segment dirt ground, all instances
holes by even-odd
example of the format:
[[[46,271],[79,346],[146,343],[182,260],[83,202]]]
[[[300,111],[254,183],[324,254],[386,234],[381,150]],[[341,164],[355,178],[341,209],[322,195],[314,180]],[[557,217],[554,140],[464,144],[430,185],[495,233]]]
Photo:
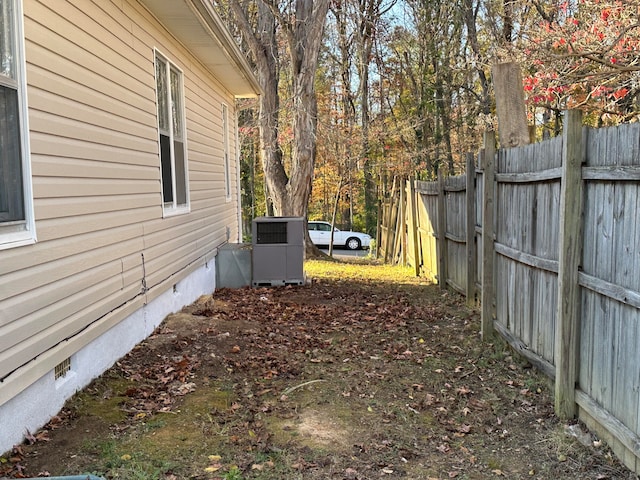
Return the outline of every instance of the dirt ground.
[[[312,283],[299,287],[221,290],[168,317],[154,334],[68,403],[57,418],[0,460],[0,474],[13,478],[92,473],[111,479],[341,479],[352,480],[381,479],[637,479],[612,456],[607,447],[579,424],[563,424],[554,416],[548,381],[497,340],[491,343],[479,341],[479,313],[464,306],[464,298],[412,277],[409,272],[373,265],[352,265],[316,261],[305,267]]]

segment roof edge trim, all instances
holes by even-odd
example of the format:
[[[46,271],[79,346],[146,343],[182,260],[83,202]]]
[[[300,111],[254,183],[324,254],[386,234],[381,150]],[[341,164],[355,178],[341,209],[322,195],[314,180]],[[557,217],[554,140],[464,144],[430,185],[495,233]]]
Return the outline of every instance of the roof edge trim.
[[[262,94],[262,89],[255,77],[252,69],[241,50],[228,30],[218,13],[214,9],[211,0],[185,0],[189,7],[198,17],[201,22],[211,33],[212,38],[218,42],[229,60],[238,66],[242,74],[257,94]]]

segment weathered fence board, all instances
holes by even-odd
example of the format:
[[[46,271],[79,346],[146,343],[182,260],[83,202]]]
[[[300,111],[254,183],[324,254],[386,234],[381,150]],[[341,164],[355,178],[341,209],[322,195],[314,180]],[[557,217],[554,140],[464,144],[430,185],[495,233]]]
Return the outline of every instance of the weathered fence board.
[[[477,248],[476,243],[476,205],[475,201],[476,197],[475,172],[474,155],[468,152],[466,160],[466,168],[465,183],[466,219],[465,232],[467,272],[466,289],[465,294],[467,298],[467,303],[474,306],[476,302],[476,289],[477,275],[476,271],[477,267],[476,262]]]
[[[555,310],[557,303],[557,276],[560,173],[562,144],[557,138],[539,144],[530,145],[516,150],[503,150],[499,152],[496,171],[497,189],[497,209],[495,250],[497,254],[495,280],[496,320],[525,343],[531,351],[550,363],[554,361]]]
[[[437,182],[430,182],[416,181],[416,187],[418,218],[418,230],[419,236],[423,275],[433,280],[438,279],[437,235],[436,228],[438,220],[438,210],[437,206],[438,196],[438,191]]]
[[[466,175],[447,177],[444,182],[444,220],[447,262],[447,284],[461,293],[466,293],[467,283],[467,241],[466,230],[467,226]]]
[[[476,185],[475,205],[476,219],[475,217],[476,239],[477,239],[475,256],[476,260],[476,276],[475,280],[477,287],[477,291],[480,292],[482,284],[482,277],[483,273],[482,268],[482,251],[483,247],[482,238],[482,227],[483,223],[482,214],[483,197],[484,193],[483,162],[484,149],[478,155],[475,187]],[[479,292],[476,296],[480,297]]]

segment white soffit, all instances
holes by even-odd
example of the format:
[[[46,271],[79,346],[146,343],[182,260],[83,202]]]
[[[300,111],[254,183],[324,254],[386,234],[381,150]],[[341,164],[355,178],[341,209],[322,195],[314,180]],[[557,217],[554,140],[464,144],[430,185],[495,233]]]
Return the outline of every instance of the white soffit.
[[[256,97],[260,92],[260,87],[246,59],[229,33],[221,19],[214,10],[210,0],[140,0],[155,17],[208,68],[223,85],[236,97]]]

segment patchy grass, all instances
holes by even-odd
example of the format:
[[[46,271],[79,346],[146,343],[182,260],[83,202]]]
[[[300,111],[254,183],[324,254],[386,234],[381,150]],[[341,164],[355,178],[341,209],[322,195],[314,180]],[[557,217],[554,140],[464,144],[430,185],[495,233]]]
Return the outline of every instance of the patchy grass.
[[[465,307],[463,299],[413,276],[411,270],[359,261],[355,263],[316,260],[305,263],[310,284],[300,287],[221,290],[168,317],[155,333],[93,384],[68,402],[60,416],[38,435],[34,445],[20,447],[0,465],[0,473],[71,475],[86,472],[114,479],[280,480],[285,479],[487,479],[630,479],[636,477],[618,464],[605,446],[583,445],[565,433],[565,426],[554,417],[547,380],[512,353],[503,342],[480,343],[478,313]]]
[[[430,283],[423,278],[415,277],[413,268],[387,265],[375,262],[366,258],[355,258],[349,262],[328,261],[322,260],[310,260],[305,263],[305,272],[309,278],[332,281],[372,283],[386,283],[388,287],[405,284],[412,285],[427,285]]]

